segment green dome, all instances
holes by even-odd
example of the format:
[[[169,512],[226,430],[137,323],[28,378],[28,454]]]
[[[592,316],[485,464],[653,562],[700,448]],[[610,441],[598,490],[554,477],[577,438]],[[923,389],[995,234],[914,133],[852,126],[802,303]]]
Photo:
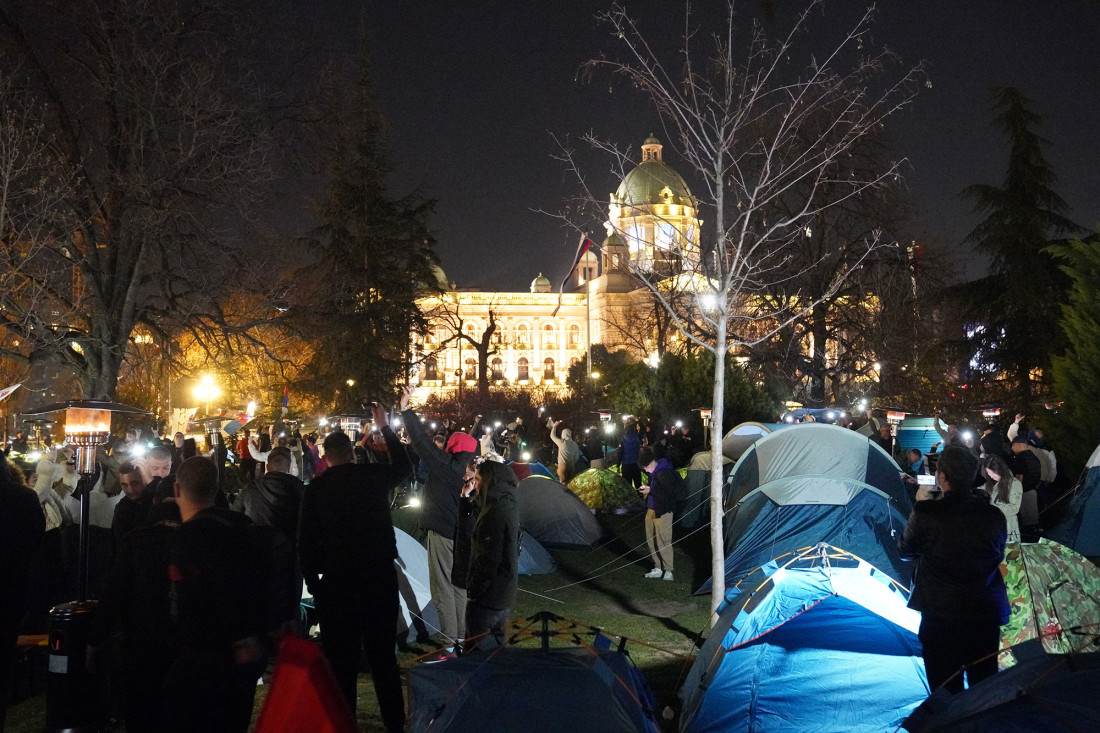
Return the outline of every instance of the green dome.
[[[667,187],[671,194],[667,202],[671,204],[694,207],[695,202],[683,178],[675,171],[661,160],[647,160],[628,173],[616,191],[615,197],[619,203],[629,206],[640,206],[651,204],[666,203],[661,191]]]
[[[626,243],[622,238],[617,231],[612,231],[604,240],[602,244],[602,249],[606,251],[608,248],[615,247],[626,247]]]
[[[552,287],[550,281],[541,272],[532,282],[530,288],[530,292],[535,293],[544,293],[551,292]]]

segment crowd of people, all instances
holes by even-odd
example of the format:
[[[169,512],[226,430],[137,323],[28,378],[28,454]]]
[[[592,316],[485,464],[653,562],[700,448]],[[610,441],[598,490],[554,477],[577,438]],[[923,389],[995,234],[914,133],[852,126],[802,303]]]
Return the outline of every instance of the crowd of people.
[[[396,496],[414,486],[420,499],[419,525],[426,537],[431,598],[439,616],[437,662],[501,645],[515,603],[520,533],[515,474],[506,463],[543,458],[563,485],[591,464],[614,468],[642,498],[651,579],[674,580],[673,521],[684,486],[678,472],[698,449],[689,430],[677,425],[661,432],[628,418],[614,442],[595,425],[575,430],[549,418],[532,436],[521,418],[491,425],[480,416],[464,431],[444,420],[429,422],[410,409],[407,390],[394,415],[375,403],[359,431],[303,435],[295,431],[243,430],[230,450],[220,438],[205,455],[184,434],[148,441],[134,431],[97,453],[97,472],[84,488],[70,446],[54,447],[26,472],[6,459],[0,477],[0,536],[7,559],[0,582],[15,591],[2,610],[3,690],[10,688],[11,651],[18,633],[44,633],[51,605],[72,599],[80,490],[87,490],[90,526],[89,595],[99,601],[86,662],[97,672],[112,666],[115,709],[130,730],[246,730],[257,681],[284,633],[308,633],[299,606],[304,584],[314,601],[323,649],[349,708],[354,711],[361,653],[367,662],[387,729],[402,730],[405,712],[393,638],[399,612],[397,553],[391,510]],[[898,462],[912,480],[915,507],[898,549],[921,564],[910,605],[923,613],[921,634],[930,681],[944,683],[956,668],[987,653],[993,632],[1004,620],[1003,586],[995,569],[1009,544],[1033,531],[1057,464],[1039,429],[1024,430],[1020,414],[1004,436],[991,424],[977,440],[937,422],[943,441],[928,456],[911,449]],[[892,453],[895,441],[886,425],[874,438]],[[990,673],[987,665],[970,668],[971,682]]]
[[[249,431],[228,451],[221,440],[206,455],[180,433],[171,440],[143,439],[136,430],[98,451],[96,475],[78,474],[70,446],[55,448],[26,471],[5,458],[2,469],[4,586],[14,592],[3,606],[3,691],[9,690],[16,636],[48,631],[50,606],[76,597],[71,574],[82,490],[90,508],[89,596],[99,602],[88,641],[87,668],[112,679],[111,706],[130,731],[194,730],[243,731],[249,726],[257,679],[270,662],[283,633],[308,633],[299,609],[304,585],[313,599],[322,648],[350,710],[354,712],[361,651],[367,661],[386,728],[403,730],[404,708],[394,637],[399,610],[397,552],[390,507],[401,486],[417,481],[424,501],[420,521],[428,536],[433,600],[439,611],[445,659],[502,644],[516,596],[520,514],[513,494],[517,479],[502,457],[527,443],[520,418],[495,435],[478,423],[468,432],[429,429],[408,406],[408,393],[400,400],[401,436],[389,424],[387,409],[373,404],[372,419],[350,435],[335,429],[323,437],[275,434],[273,430]]]

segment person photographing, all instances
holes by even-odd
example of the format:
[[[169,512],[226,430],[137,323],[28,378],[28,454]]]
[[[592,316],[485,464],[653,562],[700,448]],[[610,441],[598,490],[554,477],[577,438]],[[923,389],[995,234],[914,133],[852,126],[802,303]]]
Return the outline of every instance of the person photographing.
[[[1001,626],[1010,619],[1006,589],[999,567],[1003,558],[1007,532],[1005,515],[990,503],[985,495],[972,489],[977,460],[965,446],[951,445],[944,449],[936,466],[936,485],[919,485],[916,494],[916,502],[898,546],[902,558],[917,561],[909,607],[923,614],[918,634],[931,690],[943,686],[954,693],[963,690],[963,675],[955,672],[964,669],[970,686],[996,673]]]

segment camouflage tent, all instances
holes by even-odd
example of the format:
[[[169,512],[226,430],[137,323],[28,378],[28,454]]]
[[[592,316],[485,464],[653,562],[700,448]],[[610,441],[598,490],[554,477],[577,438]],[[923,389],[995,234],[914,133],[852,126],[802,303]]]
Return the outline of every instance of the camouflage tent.
[[[639,496],[618,473],[605,469],[590,469],[579,474],[569,483],[568,488],[580,498],[591,510],[611,510],[642,505]]]
[[[1001,652],[999,662],[1002,668],[1014,665],[1016,661],[1010,648],[1031,639],[1041,638],[1044,649],[1051,654],[1067,654],[1093,646],[1100,631],[1100,569],[1083,557],[1065,546],[1045,539],[1035,544],[1027,543],[1010,545],[1001,568],[1006,584],[1012,612],[1009,623],[1002,628]]]

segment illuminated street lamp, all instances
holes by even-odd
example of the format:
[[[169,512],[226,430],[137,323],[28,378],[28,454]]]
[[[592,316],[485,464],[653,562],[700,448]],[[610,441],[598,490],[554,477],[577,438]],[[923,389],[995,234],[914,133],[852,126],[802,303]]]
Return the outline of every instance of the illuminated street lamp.
[[[88,584],[90,493],[96,473],[96,450],[109,440],[112,413],[149,414],[146,410],[113,402],[97,400],[72,400],[27,411],[26,415],[37,416],[65,412],[65,441],[75,449],[75,464],[80,476],[77,488],[80,508],[78,555],[78,600],[53,607],[50,612],[50,662],[47,680],[47,700],[46,727],[50,730],[100,730],[106,722],[106,708],[103,704],[102,679],[88,670],[84,662],[88,637],[96,607],[96,601],[88,599]]]
[[[210,416],[210,402],[220,397],[221,393],[220,387],[215,383],[213,377],[208,374],[203,376],[198,385],[194,386],[193,393],[194,397],[199,401],[205,403],[205,415]]]

